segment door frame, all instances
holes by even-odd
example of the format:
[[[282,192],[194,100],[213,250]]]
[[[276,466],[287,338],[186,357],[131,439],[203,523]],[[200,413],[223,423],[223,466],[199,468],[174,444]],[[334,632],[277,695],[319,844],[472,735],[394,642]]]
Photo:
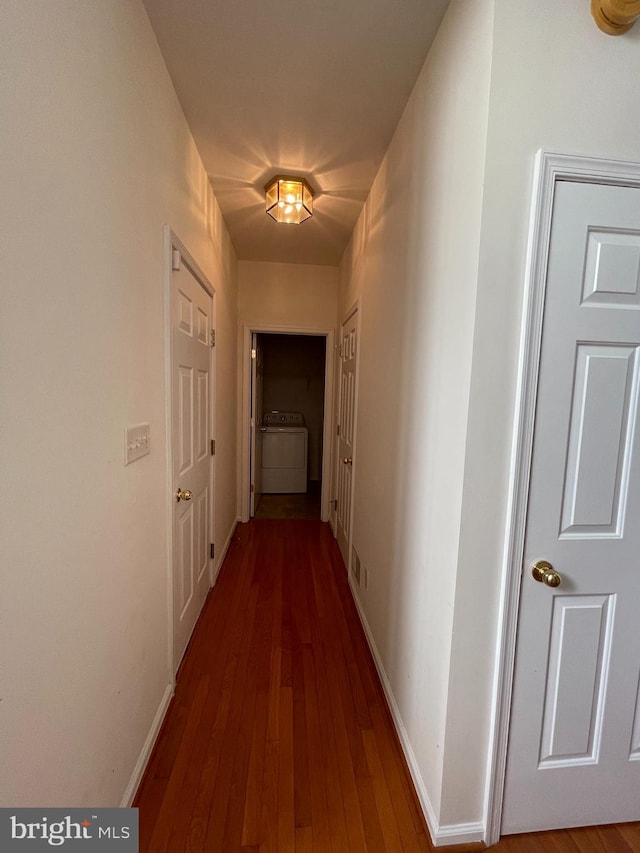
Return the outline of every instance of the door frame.
[[[240,401],[240,426],[241,430],[240,451],[240,517],[242,522],[248,522],[250,517],[250,406],[251,360],[251,334],[280,334],[325,337],[325,353],[322,474],[321,501],[321,521],[328,521],[330,505],[331,470],[333,447],[331,426],[333,422],[334,362],[334,345],[335,329],[295,327],[254,323],[243,326],[242,343],[242,375]]]
[[[532,458],[549,246],[556,181],[566,181],[640,187],[640,163],[557,153],[541,149],[536,154],[527,249],[514,425],[512,439],[509,488],[501,579],[501,594],[492,696],[489,749],[485,790],[484,824],[485,828],[484,842],[488,845],[497,843],[500,837],[507,754],[520,592]]]
[[[264,375],[259,373],[259,339],[257,333],[251,333],[250,338],[251,353],[250,366],[250,395],[249,399],[250,411],[250,420],[253,415],[258,413],[259,409],[253,402],[257,397],[257,386],[261,384],[261,403],[263,398],[264,390]],[[258,435],[261,431],[260,423],[250,424],[249,481],[250,485],[249,504],[249,514],[251,518],[255,516],[255,512],[257,508],[255,485],[258,479],[256,473],[258,469],[257,461],[259,440]],[[262,492],[259,491],[257,501],[259,502]],[[262,479],[260,473],[260,486]],[[250,491],[253,486],[254,492]]]
[[[165,366],[165,425],[166,443],[165,447],[166,493],[165,503],[167,535],[167,579],[168,661],[171,687],[175,688],[176,673],[174,655],[174,613],[173,578],[174,574],[173,485],[173,452],[174,448],[172,410],[173,401],[172,382],[172,294],[173,250],[180,251],[181,260],[212,299],[212,314],[211,321],[214,332],[216,328],[216,308],[215,289],[188,250],[169,225],[164,225],[164,344]],[[209,389],[211,437],[216,436],[215,359],[216,348],[210,347],[210,385]],[[210,472],[209,476],[211,500],[210,509],[210,526],[212,541],[216,542],[215,519],[215,481],[216,455],[210,457]],[[214,584],[214,561],[209,559],[209,588]]]

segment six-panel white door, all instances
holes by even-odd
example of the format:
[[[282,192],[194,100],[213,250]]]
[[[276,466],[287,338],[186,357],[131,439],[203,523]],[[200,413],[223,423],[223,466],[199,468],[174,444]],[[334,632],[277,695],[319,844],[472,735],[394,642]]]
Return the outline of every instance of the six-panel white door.
[[[339,432],[337,444],[337,486],[336,537],[345,565],[349,567],[349,550],[351,535],[352,479],[355,435],[356,381],[356,372],[358,351],[357,328],[357,313],[353,312],[342,326],[340,344],[340,363]]]
[[[505,833],[640,819],[640,444],[637,420],[640,365],[640,189],[558,181],[554,201],[521,596],[502,829]],[[538,560],[548,561],[562,578],[557,589],[533,579],[530,566]]]
[[[210,586],[210,555],[212,504],[211,483],[211,357],[212,299],[185,264],[181,262],[179,270],[172,271],[172,408],[174,540],[173,574],[174,672],[178,668]]]

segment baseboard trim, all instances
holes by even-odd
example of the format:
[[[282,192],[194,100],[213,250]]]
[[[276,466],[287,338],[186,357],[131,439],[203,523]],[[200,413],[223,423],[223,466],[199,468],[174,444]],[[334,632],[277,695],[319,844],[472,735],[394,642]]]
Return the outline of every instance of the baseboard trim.
[[[225,559],[231,543],[235,534],[238,524],[242,521],[238,516],[231,526],[230,531],[226,539],[222,549],[216,561],[212,582],[212,586],[214,586],[223,563]]]
[[[433,842],[435,847],[478,842],[482,842],[484,838],[484,824],[481,822],[470,822],[466,823],[452,824],[440,826],[436,836]]]
[[[349,576],[349,584],[359,617],[382,684],[392,717],[410,772],[434,844],[439,829],[437,820],[423,780],[396,701],[369,625],[354,584],[353,577]]]
[[[401,715],[363,608],[352,576],[349,576],[349,587],[379,676],[398,736],[434,846],[443,846],[480,841],[484,838],[484,826],[483,822],[453,824],[440,826],[434,811]]]
[[[140,783],[163,722],[174,692],[173,684],[169,683],[166,687],[159,706],[157,710],[130,779],[120,803],[121,809],[130,807]]]

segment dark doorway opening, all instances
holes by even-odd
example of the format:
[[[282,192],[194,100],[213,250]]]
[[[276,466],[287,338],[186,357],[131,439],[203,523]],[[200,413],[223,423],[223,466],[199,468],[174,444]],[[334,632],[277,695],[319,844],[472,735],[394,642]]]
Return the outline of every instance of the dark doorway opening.
[[[313,335],[261,333],[257,336],[262,357],[262,412],[258,413],[262,427],[257,434],[262,442],[262,491],[255,510],[255,518],[320,518],[321,510],[326,344],[325,336]],[[283,428],[290,420],[291,415],[300,415],[299,421],[305,431],[306,475],[299,471],[293,481],[288,477],[286,465],[300,463],[301,444],[299,432],[295,437],[283,430],[277,436],[278,419],[282,418]],[[290,454],[297,455],[297,462],[290,462]],[[286,468],[274,470],[271,465],[282,465]],[[277,448],[277,453],[270,452],[270,446]]]

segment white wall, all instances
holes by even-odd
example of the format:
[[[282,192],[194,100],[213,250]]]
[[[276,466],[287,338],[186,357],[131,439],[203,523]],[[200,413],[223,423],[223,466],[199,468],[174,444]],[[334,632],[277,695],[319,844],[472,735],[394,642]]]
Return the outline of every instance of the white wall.
[[[336,326],[337,308],[338,268],[330,266],[275,263],[265,262],[239,261],[238,266],[238,321],[239,325],[300,327],[306,329],[332,329]]]
[[[526,247],[534,156],[538,148],[640,161],[640,103],[636,84],[640,77],[640,26],[623,37],[611,38],[598,30],[590,17],[589,4],[578,0],[540,0],[533,9],[527,0],[496,0],[494,42],[480,261],[459,560],[449,694],[442,817],[447,821],[478,819],[482,806],[482,779],[486,763],[491,686],[505,522]]]
[[[526,0],[453,0],[364,210],[342,266],[341,311],[360,293],[363,303],[354,541],[370,577],[369,590],[358,593],[427,793],[434,828],[476,832],[483,815],[513,417],[532,173],[538,148],[640,161],[640,104],[633,83],[640,75],[640,28],[616,40],[598,31],[583,0],[541,0],[534,13]]]
[[[342,264],[341,315],[359,294],[362,313],[355,493],[354,544],[369,575],[368,589],[360,588],[359,596],[422,779],[421,793],[434,822],[439,822],[456,574],[482,202],[492,27],[492,3],[453,0],[393,139]]]
[[[163,280],[163,225],[169,222],[217,289],[217,391],[230,405],[219,406],[215,535],[222,544],[236,517],[235,472],[236,315],[235,258],[204,170],[183,117],[145,13],[139,0],[25,2],[5,0],[1,7],[3,98],[0,130],[2,298],[0,349],[2,369],[2,581],[0,730],[3,739],[0,803],[18,806],[119,805],[168,683],[164,325]],[[141,421],[151,422],[152,453],[129,467],[123,467],[123,427]]]

